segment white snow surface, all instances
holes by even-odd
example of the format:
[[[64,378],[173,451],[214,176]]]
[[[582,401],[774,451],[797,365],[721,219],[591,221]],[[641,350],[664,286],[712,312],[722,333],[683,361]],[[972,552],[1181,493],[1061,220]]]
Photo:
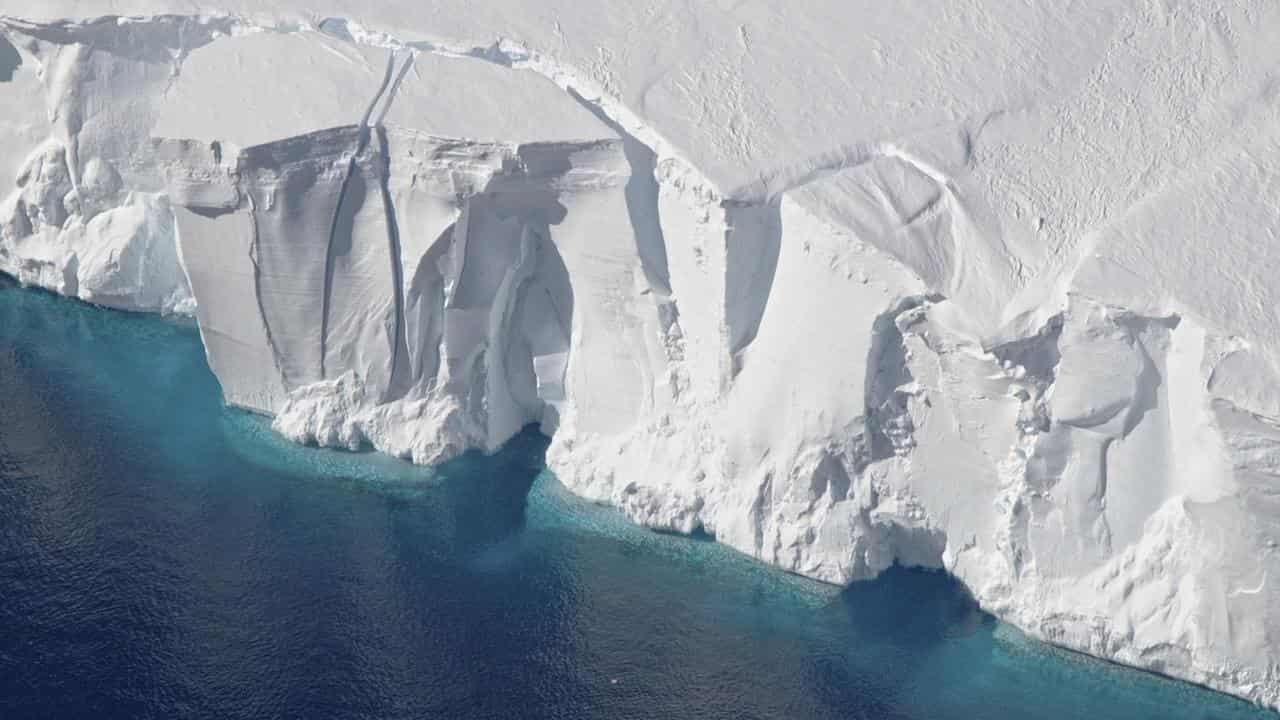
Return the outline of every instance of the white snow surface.
[[[657,529],[706,533],[765,562],[836,584],[872,577],[894,563],[946,568],[992,613],[1050,642],[1280,706],[1280,282],[1280,43],[1280,4],[1261,1],[994,3],[965,0],[777,2],[383,0],[188,1],[0,0],[0,270],[29,283],[117,308],[193,314],[228,402],[275,416],[275,428],[295,440],[352,448],[367,444],[423,464],[475,448],[492,451],[531,421],[553,436],[548,462],[567,487]]]

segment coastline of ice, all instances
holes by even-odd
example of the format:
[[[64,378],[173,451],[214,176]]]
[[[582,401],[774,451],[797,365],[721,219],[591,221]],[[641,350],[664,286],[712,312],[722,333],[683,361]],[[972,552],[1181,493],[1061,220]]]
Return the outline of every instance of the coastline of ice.
[[[1276,599],[1277,479],[1277,219],[1266,200],[1280,175],[1280,140],[1267,34],[1280,20],[1269,6],[1136,9],[1109,3],[1075,14],[1011,7],[986,20],[964,1],[946,23],[915,6],[871,23],[837,49],[838,20],[769,6],[675,11],[662,72],[645,71],[628,9],[601,27],[579,17],[491,19],[484,8],[424,35],[397,3],[359,23],[336,12],[303,22],[291,9],[224,15],[84,16],[54,2],[33,20],[0,2],[0,32],[20,63],[0,66],[9,117],[0,121],[0,172],[15,182],[0,204],[0,269],[21,281],[115,308],[194,314],[228,402],[275,416],[274,427],[292,440],[376,449],[420,463],[438,463],[471,448],[494,450],[530,421],[554,436],[547,460],[565,486],[653,528],[713,534],[720,542],[797,573],[840,584],[873,576],[895,563],[945,568],[968,586],[983,607],[1042,640],[1225,690],[1275,708],[1280,702]],[[806,49],[780,28],[812,27]],[[853,80],[841,68],[872,57]]]

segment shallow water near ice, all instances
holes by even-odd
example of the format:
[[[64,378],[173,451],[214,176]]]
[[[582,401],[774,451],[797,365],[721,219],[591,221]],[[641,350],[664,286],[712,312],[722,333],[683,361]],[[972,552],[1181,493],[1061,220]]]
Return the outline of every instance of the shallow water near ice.
[[[385,718],[1118,718],[1234,718],[1275,716],[1226,696],[1049,648],[975,610],[962,588],[939,573],[899,570],[842,591],[770,569],[711,542],[654,534],[570,495],[541,466],[546,440],[529,429],[493,458],[470,455],[432,471],[373,454],[348,454],[294,446],[274,436],[263,419],[223,407],[193,327],[151,317],[109,312],[38,292],[0,285],[0,717]]]

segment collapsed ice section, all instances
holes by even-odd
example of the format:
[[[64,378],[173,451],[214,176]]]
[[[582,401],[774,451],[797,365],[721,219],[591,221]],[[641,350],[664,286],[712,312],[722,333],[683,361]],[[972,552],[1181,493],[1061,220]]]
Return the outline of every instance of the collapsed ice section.
[[[376,28],[332,16],[171,16],[39,23],[4,19],[0,77],[9,115],[0,119],[0,170],[15,179],[0,208],[0,270],[54,290],[125,309],[193,312],[228,402],[274,415],[276,429],[301,442],[380,449],[425,464],[474,448],[493,449],[530,421],[554,435],[548,461],[565,485],[655,528],[705,532],[747,553],[796,572],[840,584],[872,576],[895,563],[947,568],[992,612],[1051,642],[1280,705],[1277,538],[1280,437],[1275,217],[1268,202],[1280,166],[1271,46],[1242,28],[1280,25],[1270,8],[1128,10],[1101,2],[1079,17],[1022,4],[991,14],[954,2],[956,28],[911,5],[896,15],[859,15],[856,29],[820,2],[799,11],[750,2],[731,10],[668,7],[682,21],[651,38],[675,66],[641,72],[654,58],[627,38],[652,17],[618,4],[613,24],[565,13],[547,27],[505,7],[467,14],[467,22],[507,23],[522,42],[451,42],[415,36],[392,10]],[[856,55],[869,80],[850,91],[845,71]]]
[[[366,442],[420,463],[435,462],[474,446],[494,450],[530,421],[552,428],[565,392],[571,336],[577,323],[580,362],[591,369],[575,382],[616,409],[628,404],[623,394],[639,382],[625,383],[627,343],[612,338],[625,304],[609,307],[606,297],[640,265],[637,251],[608,219],[625,219],[626,165],[619,140],[514,145],[446,139],[408,130],[346,126],[245,149],[231,156],[227,147],[190,141],[162,141],[188,275],[198,301],[197,316],[212,365],[230,402],[277,415],[276,426],[294,439],[355,448]]]

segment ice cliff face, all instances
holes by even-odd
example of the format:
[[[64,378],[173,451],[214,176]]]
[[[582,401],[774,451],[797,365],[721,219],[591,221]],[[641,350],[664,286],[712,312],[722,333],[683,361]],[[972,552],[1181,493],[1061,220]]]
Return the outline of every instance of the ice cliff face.
[[[134,3],[127,18],[54,1],[37,12],[0,3],[0,177],[13,179],[0,206],[0,269],[26,282],[117,308],[194,314],[228,402],[275,415],[275,428],[298,441],[378,449],[427,464],[475,447],[492,450],[530,421],[554,436],[548,462],[568,487],[658,529],[698,531],[791,571],[838,583],[871,577],[895,562],[947,568],[992,612],[1049,641],[1280,706],[1280,560],[1280,422],[1276,188],[1280,186],[1277,9],[1268,3],[1092,4],[1085,10],[920,2],[883,14],[841,3],[712,5],[617,3],[587,12],[560,2],[518,13],[505,3],[431,4],[436,15],[393,1],[356,23],[332,1],[316,16],[283,3],[182,16],[158,1]]]

